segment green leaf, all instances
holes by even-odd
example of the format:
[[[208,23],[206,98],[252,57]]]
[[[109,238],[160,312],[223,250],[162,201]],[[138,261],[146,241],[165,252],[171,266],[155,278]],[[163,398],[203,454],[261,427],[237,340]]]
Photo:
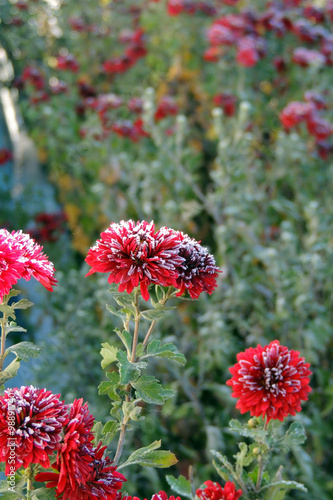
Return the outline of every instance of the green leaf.
[[[191,484],[189,480],[188,480],[183,476],[181,475],[177,478],[171,475],[166,475],[166,479],[169,485],[174,492],[185,497],[192,498]]]
[[[158,304],[159,307],[155,309],[151,309],[142,311],[141,314],[142,316],[150,321],[156,321],[160,319],[170,310],[175,309],[175,307],[166,307]]]
[[[146,365],[146,363],[133,363],[129,361],[124,351],[119,350],[116,356],[118,361],[119,361],[118,365],[120,373],[120,383],[125,385],[130,382],[132,382],[139,378],[140,374],[140,368],[144,368]]]
[[[103,429],[103,444],[109,445],[120,428],[120,426],[118,422],[114,421],[108,421],[105,425]]]
[[[0,373],[0,385],[4,384],[6,382],[11,379],[15,377],[20,366],[20,361],[17,360],[17,358],[11,362],[6,368],[6,369],[1,372]]]
[[[54,500],[54,490],[49,488],[43,487],[33,490],[33,491],[31,499],[34,500]]]
[[[163,468],[169,467],[173,465],[178,461],[174,454],[169,451],[163,450],[154,451],[161,446],[161,440],[155,441],[148,446],[139,449],[132,453],[125,463],[118,467],[119,470],[124,467],[129,465],[138,464],[142,466],[152,467]]]
[[[132,341],[132,337],[131,333],[125,330],[121,331],[117,328],[114,330],[123,343],[126,348],[128,355],[130,354],[131,350]]]
[[[223,466],[224,467],[222,467],[213,460],[213,464],[217,471],[226,482],[227,480],[228,482],[230,473],[233,473],[234,471],[232,464],[228,461],[227,457],[214,450],[211,450],[212,455],[222,462]]]
[[[106,308],[109,312],[115,316],[120,318],[122,321],[126,319],[126,314],[124,314],[117,310],[112,306],[107,304],[106,307]]]
[[[251,452],[249,453],[248,454],[249,450],[247,444],[243,442],[239,443],[238,444],[240,451],[235,455],[236,461],[236,471],[239,477],[240,476],[242,475],[243,467],[245,467],[251,464],[254,458]]]
[[[306,493],[308,491],[306,487],[302,484],[295,481],[279,481],[277,482],[271,483],[260,488],[260,492],[267,489],[271,489],[271,487],[273,491],[268,493],[270,495],[280,490],[297,489],[301,491]],[[271,498],[271,496],[270,496],[266,498]]]
[[[303,444],[306,440],[306,436],[304,426],[299,422],[292,422],[288,430],[281,440],[279,441],[279,445],[287,452],[295,446]]]
[[[13,307],[5,304],[1,304],[0,307],[0,312],[7,315],[10,319],[11,318],[15,320],[16,318],[15,312]]]
[[[95,422],[95,423],[92,428],[92,432],[94,436],[94,438],[93,442],[94,446],[97,446],[101,439],[103,431],[103,424],[100,422]]]
[[[31,358],[36,358],[40,355],[41,349],[40,347],[36,345],[31,342],[25,341],[24,341],[17,344],[13,345],[6,349],[5,354],[6,356],[10,353],[15,353],[16,355],[20,360],[27,361]]]
[[[101,362],[101,366],[103,370],[104,369],[112,363],[117,360],[117,354],[119,350],[119,349],[115,347],[110,345],[110,344],[106,342],[101,344],[102,348],[100,352],[103,358]]]
[[[141,419],[140,416],[142,409],[141,407],[137,406],[136,406],[135,402],[130,402],[124,401],[122,406],[123,416],[124,414],[124,419],[127,423],[130,420],[137,421]]]
[[[15,303],[11,304],[11,308],[12,307],[15,309],[26,309],[34,305],[34,303],[26,299],[21,299],[21,300]]]
[[[160,340],[155,339],[147,345],[147,354],[143,358],[154,356],[161,357],[174,360],[184,365],[186,364],[186,359],[184,355],[178,352],[175,345],[171,343],[167,343],[162,345]]]
[[[259,438],[260,439],[262,440],[265,436],[266,435],[266,431],[262,428],[262,426],[251,428],[248,427],[248,424],[243,424],[237,420],[236,419],[232,419],[229,423],[229,429],[234,432],[236,432],[241,435],[245,437],[250,437],[255,440]]]
[[[18,295],[22,292],[21,291],[16,289],[12,289],[5,297],[6,297],[6,300],[10,300],[9,299]]]
[[[174,394],[174,391],[165,390],[159,382],[154,376],[143,375],[136,381],[132,382],[132,386],[136,389],[137,393],[137,397],[148,403],[157,404],[163,404],[165,399],[171,398]]]
[[[17,326],[15,322],[10,322],[8,327],[7,325],[6,328],[6,334],[7,334],[11,332],[24,332],[28,331],[26,329],[19,326]]]

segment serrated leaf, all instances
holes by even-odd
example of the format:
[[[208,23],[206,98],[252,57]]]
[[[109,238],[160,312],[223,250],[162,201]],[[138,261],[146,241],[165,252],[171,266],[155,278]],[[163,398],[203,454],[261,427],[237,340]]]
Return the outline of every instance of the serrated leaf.
[[[302,444],[306,441],[306,436],[304,427],[302,423],[298,422],[292,422],[288,430],[281,440],[280,439],[279,445],[283,447],[287,451],[288,451],[295,446]]]
[[[106,307],[106,308],[109,312],[115,316],[120,318],[122,321],[126,319],[126,314],[124,314],[117,310],[112,306],[107,304]]]
[[[115,328],[115,332],[122,341],[124,345],[126,348],[128,354],[130,354],[131,350],[132,341],[132,337],[131,333],[125,330],[121,331],[117,328]]]
[[[93,442],[95,446],[97,446],[101,439],[101,438],[103,431],[103,424],[100,422],[95,422],[92,428],[92,432],[94,436],[94,438]]]
[[[115,421],[108,421],[105,425],[103,429],[103,444],[109,445],[118,431],[120,427],[119,423]]]
[[[137,406],[136,406],[135,402],[130,402],[124,401],[122,407],[123,414],[124,416],[124,420],[128,421],[131,420],[136,421],[140,420],[140,416],[142,409],[141,407]]]
[[[125,352],[120,350],[117,353],[117,360],[119,361],[118,365],[120,373],[120,383],[124,385],[130,382],[132,382],[139,378],[140,374],[140,368],[145,367],[143,366],[147,364],[139,363],[133,363],[129,361]]]
[[[100,353],[101,354],[103,359],[102,358],[101,365],[102,369],[104,369],[112,363],[117,360],[117,353],[119,349],[115,347],[110,345],[110,344],[106,342],[101,344],[102,346]]]
[[[107,372],[106,374],[109,380],[110,381],[105,381],[101,382],[99,386],[98,385],[99,395],[103,395],[108,394],[108,396],[112,399],[116,401],[121,401],[121,399],[120,395],[116,391],[119,385],[119,383],[120,377],[118,372],[116,371],[112,371],[114,372]]]
[[[152,356],[161,357],[174,360],[184,365],[186,364],[186,359],[184,355],[178,352],[176,346],[171,343],[161,344],[160,340],[155,339],[147,345],[147,354],[143,358]]]
[[[163,404],[165,399],[167,399],[173,396],[174,392],[172,391],[165,390],[156,378],[152,376],[144,375],[134,382],[132,382],[132,386],[136,389],[137,397],[148,403],[157,404]]]
[[[245,437],[250,437],[255,440],[259,438],[262,439],[265,437],[266,433],[263,429],[259,427],[255,428],[249,428],[247,424],[243,424],[237,420],[236,419],[232,419],[229,423],[229,429]]]
[[[235,455],[236,461],[236,471],[239,477],[243,474],[242,473],[243,467],[245,467],[251,464],[254,458],[252,454],[250,452],[248,455],[248,447],[246,443],[242,442],[237,444],[239,445],[240,451]]]
[[[17,357],[24,361],[28,361],[31,358],[36,358],[40,355],[41,349],[40,347],[36,345],[31,342],[25,341],[24,341],[17,344],[13,345],[6,349],[5,354],[6,356],[10,353],[15,353]]]
[[[117,401],[112,403],[112,407],[110,411],[110,413],[114,418],[120,422],[123,420],[123,414],[121,410],[121,402],[120,402]]]
[[[54,490],[53,490],[49,488],[43,487],[41,488],[39,488],[34,490],[33,489],[32,500],[54,500]]]
[[[280,491],[281,490],[292,489],[297,489],[301,491],[306,493],[308,491],[306,487],[302,484],[295,481],[277,481],[279,482],[272,483],[268,485],[263,486],[260,490],[261,491],[272,488],[276,489],[278,487]]]
[[[166,479],[169,485],[173,491],[179,495],[181,495],[184,497],[191,498],[192,500],[191,482],[181,475],[177,478],[171,475],[166,475]]]
[[[10,333],[11,332],[24,332],[28,331],[24,328],[17,325],[13,322],[10,322],[9,327],[7,324],[6,329],[6,334]]]
[[[156,321],[160,319],[170,310],[175,309],[175,307],[169,307],[161,306],[155,309],[152,309],[141,311],[142,316],[150,321]]]
[[[227,458],[227,457],[214,450],[211,450],[212,455],[216,457],[217,459],[221,461],[225,468],[226,467],[228,471],[233,470],[233,468],[231,464]]]
[[[15,377],[20,366],[20,362],[16,359],[14,359],[6,368],[6,369],[1,372],[0,373],[0,386],[9,380]]]
[[[12,289],[5,297],[6,297],[6,300],[10,300],[9,299],[18,295],[22,292],[21,291],[16,289]]]
[[[11,304],[11,308],[12,307],[15,309],[26,309],[34,305],[34,303],[26,299],[21,299],[21,300],[15,303]]]
[[[174,454],[169,451],[163,450],[154,451],[161,446],[161,440],[155,441],[150,445],[146,447],[141,448],[132,453],[125,463],[118,467],[118,470],[124,467],[129,465],[138,464],[142,466],[152,467],[163,468],[169,467],[173,465],[178,461]]]
[[[7,315],[8,317],[14,319],[15,321],[16,317],[15,312],[12,306],[9,306],[5,304],[1,304],[0,307],[0,312]]]

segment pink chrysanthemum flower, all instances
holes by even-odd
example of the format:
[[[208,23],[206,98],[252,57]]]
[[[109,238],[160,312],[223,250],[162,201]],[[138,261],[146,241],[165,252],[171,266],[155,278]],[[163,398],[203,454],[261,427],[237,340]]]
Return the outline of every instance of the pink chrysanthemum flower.
[[[0,300],[2,300],[4,294],[8,294],[11,288],[21,277],[28,281],[32,276],[44,286],[47,290],[52,291],[57,282],[54,276],[54,267],[47,257],[42,251],[42,247],[35,242],[29,235],[19,231],[10,233],[5,229],[0,229]]]
[[[49,455],[59,449],[62,430],[68,419],[67,406],[59,400],[59,395],[55,395],[45,389],[39,389],[31,386],[5,390],[4,396],[0,396],[0,462],[6,462],[6,475],[11,473],[10,465],[17,469],[22,466],[26,468],[32,463],[37,463],[46,468],[50,467]],[[11,461],[14,459],[15,464]],[[14,446],[14,454],[12,446]]]
[[[241,496],[243,492],[240,489],[236,491],[235,483],[228,481],[225,485],[223,489],[219,483],[208,480],[204,484],[205,487],[196,490],[196,494],[200,500],[238,500]]]
[[[215,260],[213,256],[209,254],[207,249],[201,246],[199,242],[185,234],[178,232],[181,242],[179,251],[179,255],[183,258],[183,263],[177,268],[178,274],[176,282],[176,288],[180,288],[177,297],[183,294],[187,289],[192,299],[198,298],[202,292],[212,293],[217,286],[216,279],[221,271],[216,266]]]
[[[119,292],[126,291],[130,294],[134,287],[140,286],[142,296],[145,300],[149,299],[148,285],[157,284],[164,286],[175,286],[178,275],[176,268],[183,263],[183,259],[179,254],[180,239],[178,233],[168,228],[164,227],[156,232],[154,223],[144,221],[135,223],[131,220],[111,224],[109,228],[101,234],[101,239],[97,241],[96,245],[89,250],[86,261],[92,268],[86,276],[97,272],[110,273],[108,282],[119,284]]]
[[[47,488],[56,488],[56,497],[65,500],[98,500],[102,499],[111,500],[115,500],[119,497],[119,493],[123,483],[126,479],[122,474],[118,472],[116,466],[112,466],[112,461],[107,457],[103,459],[103,455],[106,448],[100,444],[96,447],[85,451],[88,466],[85,471],[84,481],[76,482],[74,477],[74,485],[69,474],[66,481],[60,491],[59,484],[60,474],[52,472],[38,473],[35,480],[47,482]],[[54,469],[59,470],[59,465],[56,465]]]
[[[279,341],[275,340],[265,347],[250,348],[237,355],[238,363],[229,369],[232,375],[231,379],[227,381],[227,385],[231,386],[233,390],[232,397],[239,398],[236,407],[243,413],[250,411],[252,416],[267,416],[267,423],[272,419],[277,419],[281,421],[288,415],[294,415],[301,410],[301,401],[306,401],[311,390],[309,386],[309,377],[312,373],[309,369],[309,363],[305,363],[305,359],[299,356],[299,352],[291,350],[284,346],[279,345]]]

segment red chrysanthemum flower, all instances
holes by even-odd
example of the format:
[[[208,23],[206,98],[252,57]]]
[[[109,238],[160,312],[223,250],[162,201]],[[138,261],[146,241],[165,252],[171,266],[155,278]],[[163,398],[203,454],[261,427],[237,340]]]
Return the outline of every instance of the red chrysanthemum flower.
[[[179,255],[183,258],[183,263],[177,269],[178,273],[178,277],[176,281],[176,288],[179,288],[179,292],[175,295],[180,296],[187,290],[192,298],[198,298],[202,292],[212,293],[217,286],[216,279],[221,271],[216,266],[215,260],[213,256],[209,254],[207,249],[201,246],[199,242],[185,234],[178,232],[181,240],[181,244],[179,250]]]
[[[225,483],[224,489],[218,482],[213,482],[209,480],[204,483],[205,488],[201,488],[196,490],[196,494],[200,500],[238,500],[242,494],[242,490],[236,490],[235,484],[229,481]]]
[[[169,497],[166,492],[162,491],[160,491],[160,492],[153,495],[151,499],[152,500],[181,500],[181,498],[179,496],[175,497],[172,495]]]
[[[61,433],[64,426],[68,420],[67,406],[59,400],[59,395],[55,395],[45,389],[39,389],[31,386],[5,390],[4,396],[0,396],[0,462],[6,462],[6,474],[10,475],[12,465],[17,469],[22,466],[26,468],[32,463],[38,463],[46,468],[50,467],[49,456],[60,447]]]
[[[7,242],[3,236],[3,229],[0,233],[0,302],[2,302],[3,296],[8,294],[13,285],[15,285],[20,277],[21,277],[24,270],[24,266],[20,260],[21,253],[18,249],[10,247]]]
[[[295,101],[289,103],[281,112],[279,116],[280,121],[286,129],[289,129],[300,123],[300,122],[308,120],[312,115],[315,109],[314,105],[310,102],[303,102]]]
[[[44,286],[47,290],[52,291],[57,282],[54,276],[54,267],[47,257],[42,251],[43,248],[34,241],[29,235],[19,231],[10,233],[5,229],[0,229],[0,300],[2,300],[3,295],[9,293],[10,289],[21,277],[28,281],[32,276]]]
[[[56,488],[56,497],[65,500],[98,500],[102,499],[111,500],[116,500],[119,496],[119,491],[126,479],[122,474],[117,471],[117,467],[112,465],[111,460],[107,457],[103,458],[103,456],[106,446],[102,447],[102,442],[96,448],[81,450],[81,454],[85,456],[86,462],[84,480],[77,482],[73,482],[70,475],[67,475],[67,481],[59,488],[60,478],[60,474],[55,472],[47,472],[37,474],[35,480],[47,482],[47,488]],[[58,464],[54,468],[59,471],[60,468]]]
[[[129,293],[140,284],[142,296],[145,300],[149,299],[148,285],[153,284],[159,284],[163,286],[176,286],[176,279],[178,275],[176,268],[181,265],[184,259],[179,254],[180,239],[178,233],[168,228],[164,227],[155,233],[155,226],[153,222],[149,223],[145,221],[135,223],[131,220],[111,224],[109,228],[101,234],[101,239],[97,241],[96,245],[89,250],[86,261],[92,268],[87,275],[97,272],[110,273],[108,282],[119,284],[119,292],[125,291]]]
[[[57,469],[60,473],[57,488],[57,493],[62,493],[69,483],[74,490],[76,485],[84,484],[89,473],[92,460],[89,453],[92,449],[92,441],[94,437],[91,430],[94,423],[94,416],[89,412],[88,403],[83,404],[82,398],[73,402],[70,407],[69,420],[64,429],[64,436],[59,450],[57,456]]]
[[[306,401],[311,390],[309,386],[309,377],[312,373],[309,369],[309,363],[305,363],[305,359],[299,356],[299,352],[291,350],[284,346],[279,345],[279,341],[275,340],[265,347],[250,348],[236,356],[238,361],[230,370],[232,378],[227,381],[227,385],[231,386],[233,390],[232,397],[239,398],[236,407],[243,413],[250,411],[252,416],[266,416],[268,422],[272,419],[277,419],[281,421],[288,415],[294,415],[301,410],[301,401]]]

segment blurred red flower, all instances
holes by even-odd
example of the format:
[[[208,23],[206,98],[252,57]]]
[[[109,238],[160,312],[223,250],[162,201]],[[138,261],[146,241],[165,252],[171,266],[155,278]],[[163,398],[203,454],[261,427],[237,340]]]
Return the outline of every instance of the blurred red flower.
[[[196,494],[200,500],[238,500],[241,496],[243,492],[240,489],[236,491],[235,484],[229,481],[225,483],[224,489],[218,482],[213,482],[209,480],[204,483],[204,488],[196,489]]]

